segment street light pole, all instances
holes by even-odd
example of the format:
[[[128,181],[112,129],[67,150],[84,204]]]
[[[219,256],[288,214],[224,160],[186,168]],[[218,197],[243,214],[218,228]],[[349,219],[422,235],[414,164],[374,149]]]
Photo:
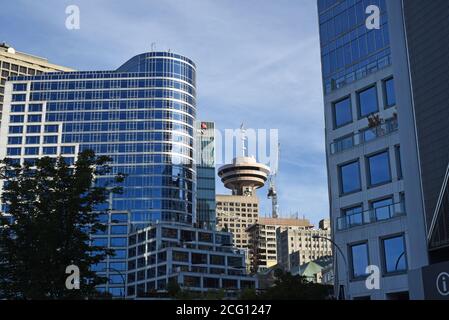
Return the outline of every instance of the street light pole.
[[[316,239],[323,239],[330,242],[338,251],[341,255],[345,265],[346,273],[346,288],[345,297],[346,295],[348,299],[350,299],[349,288],[349,272],[348,263],[346,258],[341,248],[337,245],[335,241],[330,238],[325,237],[317,235],[315,235],[311,238]],[[338,275],[339,274],[335,275],[338,276]]]
[[[118,274],[119,274],[122,279],[123,289],[122,295],[122,299],[125,299],[126,283],[125,277],[124,276],[121,271],[118,270],[114,268],[106,268],[103,270],[112,271]],[[108,278],[108,282],[109,284],[109,280]]]

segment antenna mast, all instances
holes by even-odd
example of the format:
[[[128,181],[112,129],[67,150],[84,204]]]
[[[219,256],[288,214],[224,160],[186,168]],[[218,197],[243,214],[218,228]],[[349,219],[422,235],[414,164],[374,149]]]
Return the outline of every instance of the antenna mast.
[[[267,198],[272,200],[272,218],[278,218],[279,216],[279,209],[277,192],[276,183],[276,177],[278,172],[279,166],[280,148],[280,144],[278,144],[276,152],[276,162],[273,166],[273,168],[269,177],[269,188]]]

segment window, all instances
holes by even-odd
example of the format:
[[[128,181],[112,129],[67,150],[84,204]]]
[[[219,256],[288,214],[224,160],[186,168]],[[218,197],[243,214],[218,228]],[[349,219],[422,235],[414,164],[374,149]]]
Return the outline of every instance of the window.
[[[128,214],[124,213],[119,213],[115,214],[112,214],[111,216],[111,220],[113,223],[122,222],[127,222],[128,220]]]
[[[189,262],[189,254],[188,252],[174,251],[173,252],[173,258],[172,256],[173,261],[182,262]]]
[[[26,99],[26,94],[13,94],[12,97],[12,102],[24,102]]]
[[[7,148],[7,155],[9,156],[13,156],[20,155],[21,153],[21,148]]]
[[[53,155],[57,154],[57,147],[43,147],[43,154],[46,155]]]
[[[26,139],[26,144],[39,144],[40,142],[40,137],[38,136],[27,136]]]
[[[384,270],[385,273],[392,273],[403,272],[407,270],[407,257],[406,253],[404,235],[388,238],[382,239]]]
[[[397,177],[400,181],[403,177],[402,168],[401,159],[401,155],[400,146],[398,145],[399,146],[395,146],[396,165]]]
[[[344,165],[340,166],[341,193],[346,194],[359,191],[361,190],[360,173],[360,166],[358,160],[351,163]]]
[[[162,228],[162,237],[166,238],[170,238],[177,239],[177,229],[166,228]]]
[[[64,146],[62,147],[61,148],[61,153],[64,154],[75,154],[75,147],[73,146]]]
[[[25,155],[38,155],[39,153],[39,148],[37,147],[27,147],[29,148],[25,148]]]
[[[363,217],[362,213],[363,211],[363,207],[361,206],[355,206],[357,207],[353,207],[345,209],[342,212],[343,217],[345,217],[346,227],[351,227],[364,224],[363,223]]]
[[[127,244],[127,239],[122,237],[118,238],[111,238],[111,247],[125,247]]]
[[[56,144],[58,141],[58,136],[44,136],[44,144]]]
[[[389,155],[388,151],[386,151],[381,153],[368,157],[368,164],[369,180],[370,186],[376,186],[382,184],[387,183],[391,181],[390,165],[389,159]]]
[[[12,105],[11,108],[11,112],[15,113],[18,112],[16,113],[24,112],[25,110],[25,105],[19,104],[21,105]]]
[[[55,133],[59,131],[59,126],[57,125],[45,125],[45,133]]]
[[[379,221],[389,219],[394,215],[393,199],[392,198],[389,198],[385,199],[371,202],[371,206],[373,213],[373,217],[375,221]]]
[[[40,133],[41,129],[41,126],[37,125],[29,125],[31,126],[27,126],[27,133]]]
[[[115,225],[111,226],[111,234],[127,234],[127,226],[123,225],[115,226],[117,225],[113,226]]]
[[[24,122],[24,116],[22,115],[10,115],[10,123],[20,123]]]
[[[359,111],[359,117],[362,118],[372,114],[378,112],[377,90],[375,86],[372,87],[358,93]]]
[[[338,128],[343,126],[352,122],[352,117],[351,102],[350,97],[348,97],[343,100],[340,101],[333,104],[334,124],[335,128]]]
[[[9,133],[12,134],[18,134],[23,133],[23,127],[21,126],[10,126],[9,129]]]
[[[42,110],[42,104],[30,104],[28,107],[28,112],[41,112]]]
[[[40,115],[28,115],[28,122],[41,122],[42,118],[42,116]]]
[[[385,107],[388,108],[396,105],[396,100],[394,84],[394,79],[393,78],[386,80],[384,83],[384,91],[385,103]]]
[[[13,91],[26,91],[27,89],[27,84],[25,83],[14,83],[13,86]]]
[[[362,243],[350,246],[350,251],[352,274],[352,278],[359,278],[367,276],[366,269],[369,264],[368,249],[368,243]]]
[[[9,137],[8,140],[8,144],[13,145],[18,145],[22,144],[22,137]]]
[[[225,265],[225,258],[224,256],[216,255],[210,255],[210,264],[215,265]]]

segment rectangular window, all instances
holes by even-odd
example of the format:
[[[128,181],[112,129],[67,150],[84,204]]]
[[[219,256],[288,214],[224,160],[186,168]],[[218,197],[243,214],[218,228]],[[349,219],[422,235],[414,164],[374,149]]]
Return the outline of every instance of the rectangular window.
[[[351,101],[350,97],[345,98],[345,99],[335,103],[333,105],[334,124],[335,128],[338,128],[348,124],[352,122],[352,114]]]
[[[13,94],[12,97],[12,102],[22,102],[26,101],[26,94]]]
[[[7,148],[7,155],[10,156],[14,156],[21,155],[21,148]]]
[[[44,144],[56,144],[58,141],[58,136],[44,136]]]
[[[10,126],[9,129],[9,133],[12,134],[19,134],[23,133],[23,126]]]
[[[25,105],[21,104],[17,105],[11,105],[11,112],[14,113],[18,113],[25,112]]]
[[[405,245],[405,240],[403,235],[397,236],[383,239],[382,241],[384,272],[385,274],[403,272],[407,270],[407,257]]]
[[[390,79],[389,79],[384,82],[384,91],[385,103],[385,107],[388,108],[396,105],[396,98],[394,84],[394,79],[392,78]]]
[[[123,237],[119,237],[121,238],[111,238],[111,247],[126,247],[127,243],[127,239]]]
[[[368,247],[368,243],[363,243],[350,246],[350,252],[351,266],[352,278],[356,279],[361,278],[367,276],[366,269],[369,264]]]
[[[22,144],[22,137],[9,137],[8,140],[8,144],[13,145],[18,145]]]
[[[25,83],[14,83],[13,86],[13,91],[26,91],[27,89],[27,84]]]
[[[64,154],[75,154],[75,147],[73,146],[64,146],[62,147],[61,148],[61,153]]]
[[[45,133],[55,133],[59,131],[59,126],[57,125],[45,125]]]
[[[22,115],[10,115],[10,123],[23,123],[24,121],[24,116]]]
[[[358,93],[359,113],[359,118],[363,118],[372,114],[378,112],[377,90],[375,86],[372,87]]]
[[[46,155],[53,155],[57,154],[57,147],[43,147],[43,154]]]
[[[385,199],[371,202],[372,215],[375,221],[380,221],[389,219],[393,217],[394,213],[393,198],[389,198]]]
[[[126,225],[114,226],[115,225],[111,226],[111,234],[127,234],[127,227]]]
[[[39,144],[40,142],[40,137],[38,136],[27,136],[26,139],[26,144]]]
[[[39,153],[39,148],[37,147],[28,147],[26,148],[25,149],[25,155],[38,155]]]
[[[27,126],[27,133],[40,133],[41,129],[41,126],[37,125],[30,125],[32,126]]]
[[[399,144],[398,146],[395,146],[396,165],[397,176],[400,181],[403,177],[402,169],[401,158],[401,152]]]
[[[28,112],[42,112],[42,104],[30,104],[28,107]]]
[[[40,115],[28,115],[28,122],[41,122],[42,118],[42,116]]]
[[[358,160],[353,162],[339,167],[340,175],[341,194],[346,194],[359,191],[361,190],[360,171],[360,166]]]
[[[390,182],[391,182],[391,177],[389,156],[389,152],[386,151],[381,153],[371,156],[367,158],[369,182],[370,186],[375,186]]]

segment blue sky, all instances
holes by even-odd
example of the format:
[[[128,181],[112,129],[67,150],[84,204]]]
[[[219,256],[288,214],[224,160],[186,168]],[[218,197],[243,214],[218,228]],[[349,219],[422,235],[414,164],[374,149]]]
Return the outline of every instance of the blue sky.
[[[316,223],[320,219],[328,216],[328,204],[324,138],[324,124],[316,0],[81,0],[77,1],[49,0],[15,0],[2,2],[0,13],[0,41],[5,41],[20,51],[48,58],[51,62],[71,67],[78,70],[108,70],[115,69],[132,56],[149,50],[155,41],[157,50],[169,50],[189,57],[196,62],[198,69],[198,100],[199,118],[215,121],[219,129],[238,128],[243,121],[248,128],[279,129],[281,148],[281,158],[278,182],[281,212],[285,216],[298,212]],[[79,6],[81,15],[81,30],[69,30],[65,28],[65,7],[75,4]],[[258,191],[262,202],[262,215],[269,214],[270,204],[266,197],[266,189]],[[227,192],[219,186],[218,193]]]

